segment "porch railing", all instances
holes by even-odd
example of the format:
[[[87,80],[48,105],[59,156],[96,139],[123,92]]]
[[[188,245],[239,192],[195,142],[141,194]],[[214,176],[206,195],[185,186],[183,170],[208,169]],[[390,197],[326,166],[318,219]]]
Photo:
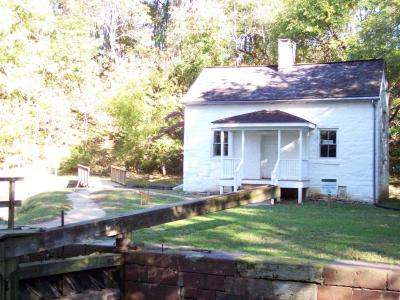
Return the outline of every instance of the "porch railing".
[[[276,162],[274,169],[271,174],[271,178],[272,182],[277,183],[277,180],[302,180],[308,178],[308,160],[302,160],[301,167],[298,159],[281,159]],[[301,169],[301,174],[300,172]]]
[[[221,178],[231,178],[233,179],[235,175],[235,171],[236,171],[240,161],[240,158],[224,158],[222,159]]]

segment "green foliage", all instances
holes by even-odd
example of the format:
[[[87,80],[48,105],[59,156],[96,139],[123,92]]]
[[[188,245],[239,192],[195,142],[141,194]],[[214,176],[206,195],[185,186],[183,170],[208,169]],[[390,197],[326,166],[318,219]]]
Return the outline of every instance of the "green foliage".
[[[399,130],[400,92],[400,33],[399,0],[388,1],[374,0],[256,0],[180,1],[158,0],[95,0],[91,1],[71,0],[16,0],[0,1],[0,11],[2,18],[0,29],[0,125],[0,162],[8,155],[19,154],[28,162],[38,158],[43,159],[51,152],[59,158],[70,155],[63,165],[63,171],[73,171],[77,162],[89,164],[98,173],[106,174],[112,161],[140,172],[163,171],[177,173],[182,169],[182,132],[183,116],[179,101],[204,67],[216,65],[251,64],[275,64],[277,59],[277,38],[291,38],[297,42],[297,62],[323,62],[350,59],[386,58],[388,72],[389,88],[392,94],[391,135],[391,155],[397,165],[400,140]],[[178,113],[172,118],[168,117],[173,113]]]

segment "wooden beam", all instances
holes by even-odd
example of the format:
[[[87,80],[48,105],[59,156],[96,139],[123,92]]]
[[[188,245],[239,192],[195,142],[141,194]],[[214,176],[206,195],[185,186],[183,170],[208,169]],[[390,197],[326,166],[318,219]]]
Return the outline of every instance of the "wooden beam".
[[[0,208],[5,207],[9,207],[9,201],[0,201]],[[15,200],[14,202],[14,206],[16,207],[20,207],[22,204],[21,200]]]
[[[3,253],[0,253],[0,257],[4,259],[48,250],[79,242],[88,238],[93,238],[101,236],[116,236],[117,234],[154,226],[178,220],[189,218],[200,215],[236,207],[243,205],[265,201],[275,197],[280,193],[279,187],[271,186],[264,186],[248,190],[244,190],[233,193],[209,197],[204,199],[180,202],[126,213],[119,216],[111,217],[105,217],[87,221],[72,224],[68,224],[63,227],[48,228],[38,232],[34,232],[27,235],[10,237],[6,234],[0,235],[0,245]]]
[[[24,180],[24,177],[12,177],[8,176],[10,177],[0,177],[0,181],[20,181]]]
[[[107,253],[105,254],[99,254],[84,256],[73,257],[64,259],[55,259],[43,261],[38,261],[20,264],[15,272],[15,276],[20,280],[22,279],[35,278],[81,271],[96,269],[119,266],[121,265],[121,254]]]

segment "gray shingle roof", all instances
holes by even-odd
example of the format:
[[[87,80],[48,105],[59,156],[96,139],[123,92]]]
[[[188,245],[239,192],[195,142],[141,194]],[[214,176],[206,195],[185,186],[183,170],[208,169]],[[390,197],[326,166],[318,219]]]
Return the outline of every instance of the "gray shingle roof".
[[[236,101],[259,101],[309,99],[375,97],[379,96],[381,82],[384,71],[384,60],[368,60],[364,61],[355,61],[321,64],[296,64],[290,72],[284,72],[278,71],[277,66],[231,67],[220,67],[204,69],[185,97],[184,102],[213,102]]]
[[[304,119],[288,113],[278,110],[262,110],[253,112],[234,116],[214,121],[211,123],[218,124],[225,124],[229,123],[229,124],[252,123],[308,123],[312,123]]]

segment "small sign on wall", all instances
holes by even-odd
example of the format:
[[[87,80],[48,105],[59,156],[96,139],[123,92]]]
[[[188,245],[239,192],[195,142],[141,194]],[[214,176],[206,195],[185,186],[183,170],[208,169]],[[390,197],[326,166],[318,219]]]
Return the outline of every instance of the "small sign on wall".
[[[321,193],[325,195],[337,195],[337,180],[335,179],[322,179],[321,182]]]

